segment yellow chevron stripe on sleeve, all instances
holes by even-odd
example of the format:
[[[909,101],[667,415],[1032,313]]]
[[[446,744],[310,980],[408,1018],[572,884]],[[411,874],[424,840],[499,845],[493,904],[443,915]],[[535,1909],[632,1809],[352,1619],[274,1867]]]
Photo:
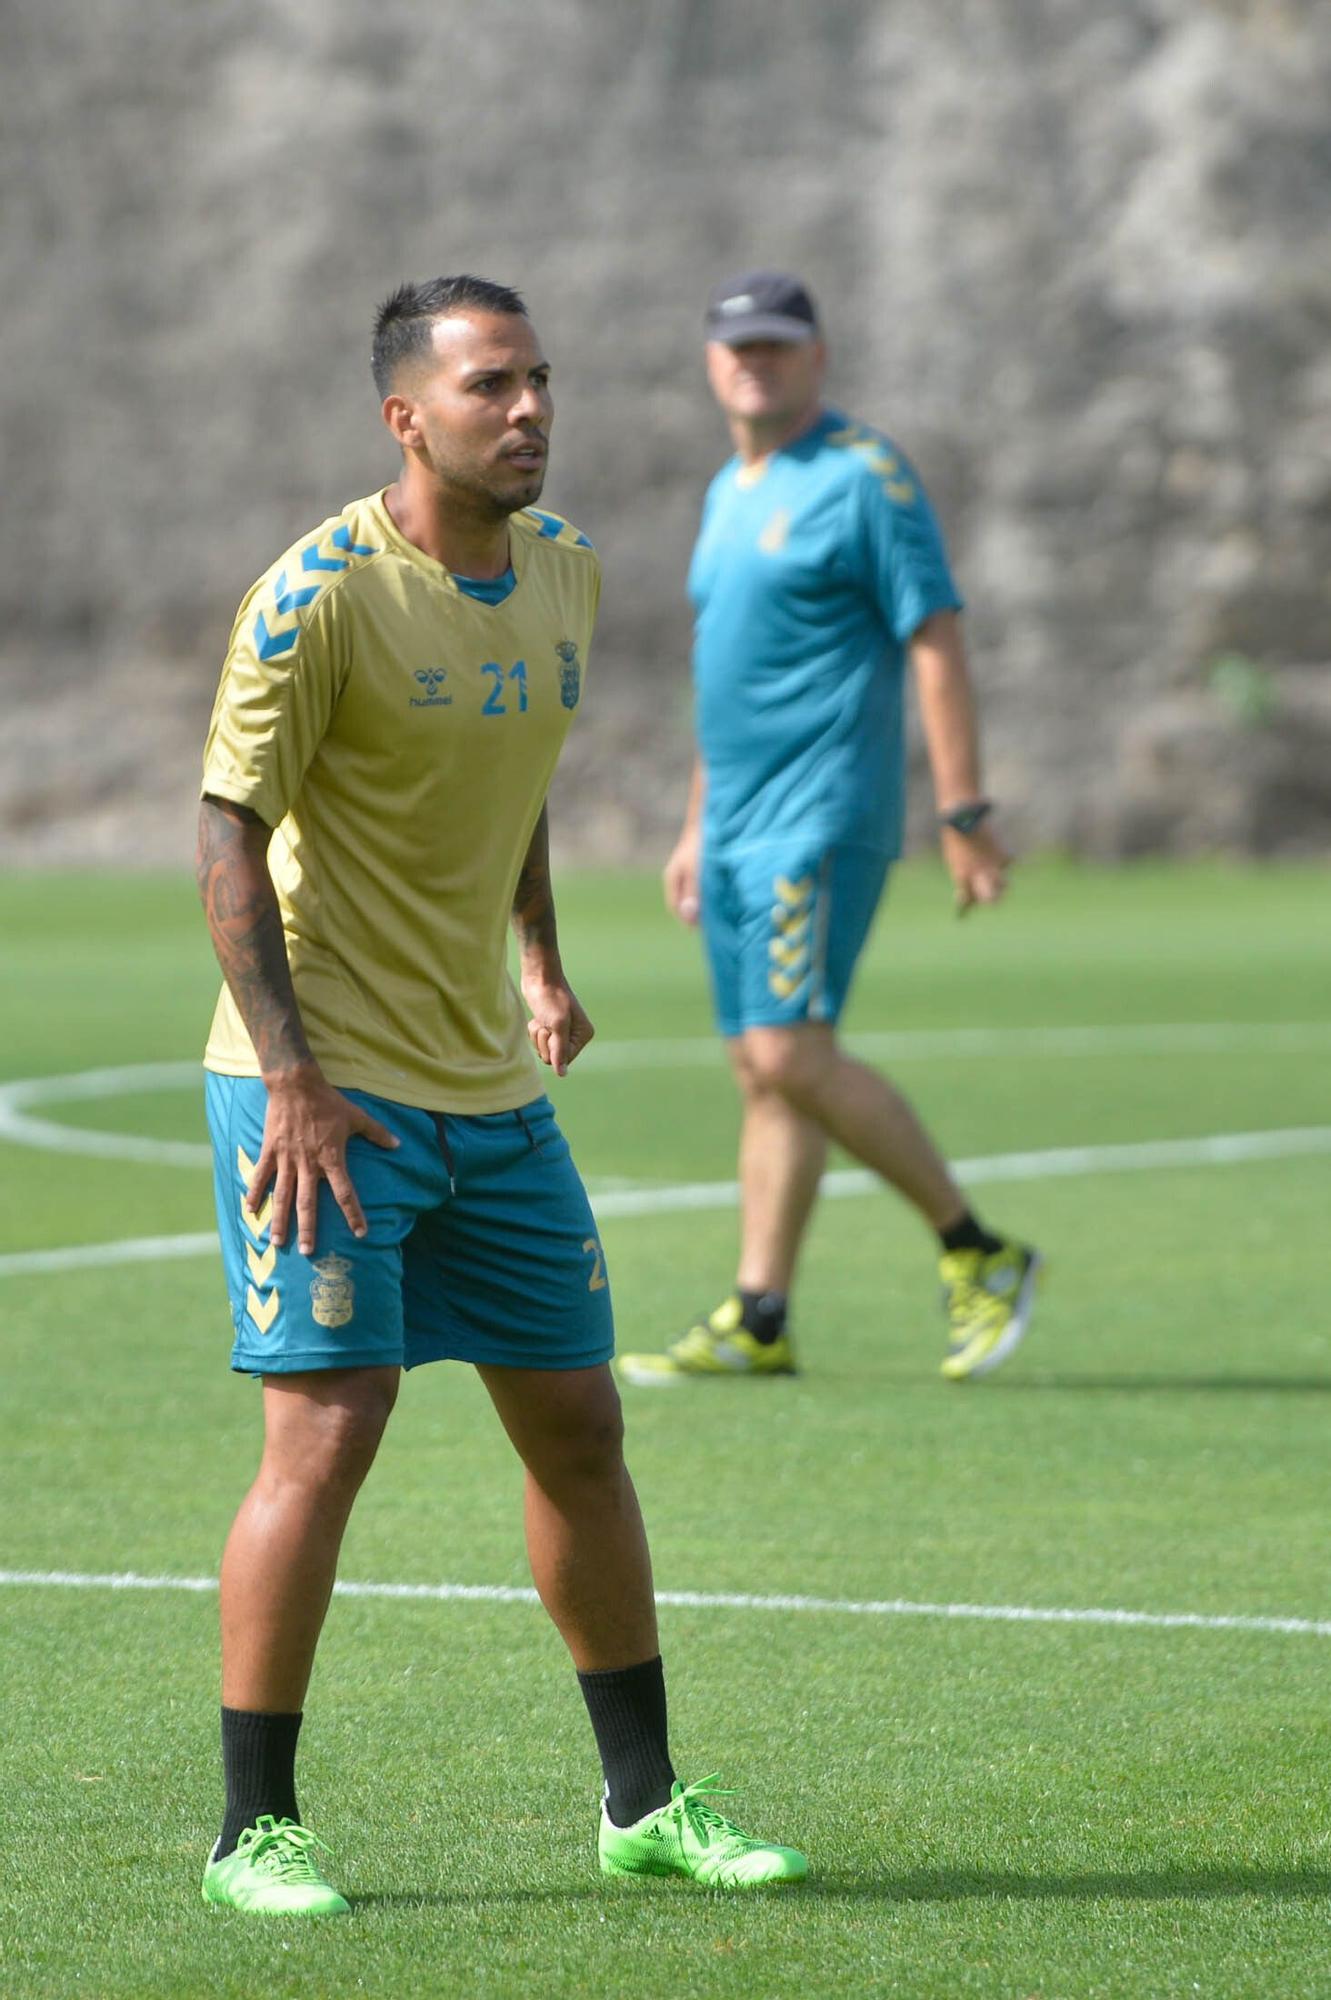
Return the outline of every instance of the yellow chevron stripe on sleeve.
[[[772,960],[789,970],[799,967],[807,968],[810,956],[808,943],[785,944],[780,939],[772,939],[769,944],[769,955]]]
[[[862,456],[873,471],[881,477],[888,477],[898,470],[898,460],[875,439],[854,447],[858,455]]]
[[[779,935],[788,942],[798,942],[811,928],[812,916],[810,911],[789,913],[779,907],[773,911],[773,927]]]
[[[257,1162],[250,1159],[243,1147],[237,1146],[237,1165],[239,1173],[248,1185],[256,1170]]]
[[[797,975],[790,975],[774,972],[769,977],[768,983],[770,991],[778,998],[789,999],[803,983],[807,974],[803,972]]]

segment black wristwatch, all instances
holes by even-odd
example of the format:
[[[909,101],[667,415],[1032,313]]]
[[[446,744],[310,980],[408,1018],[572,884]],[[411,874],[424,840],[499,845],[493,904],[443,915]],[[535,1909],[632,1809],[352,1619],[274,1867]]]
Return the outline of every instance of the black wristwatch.
[[[971,835],[993,809],[992,801],[985,798],[959,804],[946,811],[938,814],[938,824],[942,827],[947,827],[965,836]]]

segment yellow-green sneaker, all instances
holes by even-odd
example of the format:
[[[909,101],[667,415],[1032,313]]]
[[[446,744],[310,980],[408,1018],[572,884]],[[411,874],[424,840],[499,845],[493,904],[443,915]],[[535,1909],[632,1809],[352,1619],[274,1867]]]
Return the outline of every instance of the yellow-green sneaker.
[[[602,1810],[598,1849],[601,1870],[608,1875],[661,1876],[680,1875],[713,1888],[736,1889],[801,1882],[809,1871],[806,1857],[796,1849],[752,1839],[714,1810],[713,1799],[731,1795],[719,1788],[715,1773],[688,1787],[676,1779],[669,1803],[626,1828],[617,1828]]]
[[[615,1365],[622,1380],[636,1386],[669,1385],[695,1377],[723,1377],[789,1375],[797,1372],[789,1337],[784,1333],[771,1343],[762,1343],[742,1325],[742,1305],[738,1294],[733,1294],[661,1354],[622,1354]]]
[[[1028,1329],[1042,1260],[1034,1249],[1007,1241],[992,1253],[969,1248],[945,1253],[940,1260],[944,1305],[951,1331],[949,1350],[940,1370],[945,1378],[956,1381],[975,1379],[992,1371],[1011,1355]]]
[[[220,1859],[210,1858],[203,1877],[202,1900],[252,1913],[312,1916],[346,1913],[350,1905],[321,1875],[313,1857],[313,1849],[329,1850],[307,1829],[291,1819],[264,1815],[240,1834],[236,1850]]]

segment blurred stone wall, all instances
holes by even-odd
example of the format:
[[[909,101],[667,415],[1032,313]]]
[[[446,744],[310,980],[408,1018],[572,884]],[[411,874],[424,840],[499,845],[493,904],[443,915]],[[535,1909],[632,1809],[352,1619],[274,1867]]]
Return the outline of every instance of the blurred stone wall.
[[[522,288],[555,365],[558,418],[547,500],[590,532],[604,556],[607,589],[592,682],[554,807],[563,852],[608,860],[661,852],[679,814],[688,759],[688,616],[681,586],[703,485],[729,447],[699,370],[700,301],[716,275],[754,261],[797,266],[821,296],[833,350],[833,396],[897,436],[925,473],[950,533],[984,705],[991,783],[1020,842],[1085,851],[1331,851],[1331,7],[1319,0],[697,0],[488,0],[246,0],[80,10],[69,0],[6,0],[0,155],[5,212],[0,402],[7,499],[0,549],[0,860],[177,859],[188,853],[199,747],[232,611],[255,574],[316,520],[394,473],[366,367],[373,306],[400,278],[471,268]],[[927,838],[928,786],[915,785],[915,837]]]

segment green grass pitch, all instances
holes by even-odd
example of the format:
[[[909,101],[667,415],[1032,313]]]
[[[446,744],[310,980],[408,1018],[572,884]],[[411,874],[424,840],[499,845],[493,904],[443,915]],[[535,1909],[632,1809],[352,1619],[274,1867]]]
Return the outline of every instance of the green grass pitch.
[[[880,1193],[824,1202],[797,1297],[798,1380],[626,1393],[630,1448],[663,1592],[1322,1621],[1323,1629],[1038,1622],[736,1604],[666,1605],[661,1616],[678,1763],[688,1776],[722,1771],[740,1822],[809,1850],[811,1882],[777,1897],[724,1898],[677,1884],[603,1883],[594,1861],[598,1768],[576,1687],[554,1631],[528,1602],[338,1597],[307,1706],[301,1797],[355,1913],[325,1926],[246,1920],[201,1904],[198,1880],[217,1817],[215,1598],[210,1592],[0,1584],[0,1994],[146,2000],[239,1996],[784,2000],[821,1995],[1057,2000],[1320,1996],[1331,1992],[1331,1724],[1329,1152],[1300,1155],[1167,1167],[1131,1154],[974,1186],[980,1212],[1042,1244],[1050,1266],[1035,1331],[1004,1372],[965,1390],[943,1385],[932,1248],[915,1218]],[[1111,874],[1050,863],[1022,870],[1008,907],[955,923],[940,874],[922,863],[898,871],[846,1027],[907,1038],[881,1060],[960,1160],[1331,1126],[1331,931],[1325,870],[1143,867]],[[209,1230],[210,1176],[202,1169],[0,1140],[0,1569],[206,1580],[256,1456],[258,1392],[227,1372],[228,1318],[210,1254],[34,1271],[15,1262],[33,1252]],[[555,1095],[585,1175],[599,1189],[726,1182],[733,1174],[734,1104],[709,1033],[697,944],[665,919],[652,877],[568,876],[559,889],[565,958],[600,1038]],[[31,876],[0,882],[0,1106],[6,1081],[196,1057],[216,983],[187,879]],[[342,1576],[366,1583],[526,1585],[517,1468],[471,1375],[438,1367],[411,1377],[349,1533]],[[720,1205],[604,1219],[621,1346],[657,1346],[721,1294],[733,1270],[735,1211]],[[131,1076],[115,1097],[28,1104],[25,1115],[86,1131],[198,1142],[198,1091],[142,1088]],[[941,1054],[940,1033],[981,1028],[993,1039]],[[1041,1048],[1029,1030],[1112,1029]],[[699,1045],[625,1056],[628,1040]]]

